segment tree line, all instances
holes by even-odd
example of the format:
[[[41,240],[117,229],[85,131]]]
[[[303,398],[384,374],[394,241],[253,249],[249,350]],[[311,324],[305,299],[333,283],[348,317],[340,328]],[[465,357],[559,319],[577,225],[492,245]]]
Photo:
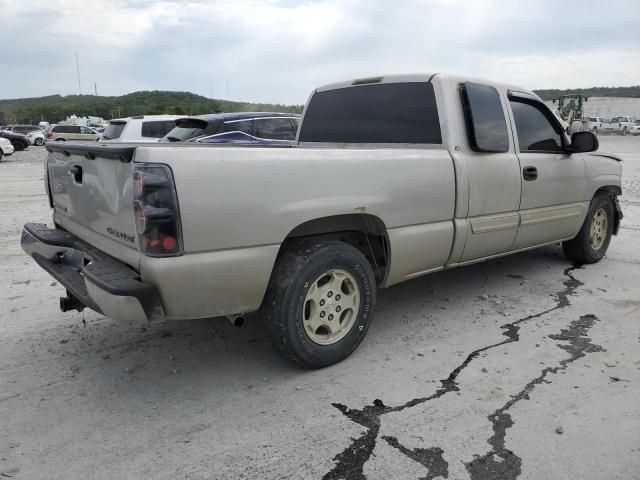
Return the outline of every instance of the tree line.
[[[303,105],[290,105],[240,102],[208,98],[188,92],[160,91],[140,91],[121,96],[70,95],[66,96],[56,95],[32,98],[0,100],[0,122],[13,123],[36,123],[42,121],[56,123],[74,114],[78,116],[94,116],[107,119],[140,115],[162,114],[193,115],[222,112],[259,111],[273,111],[295,113],[302,113]],[[629,87],[598,87],[571,89],[546,89],[534,91],[544,100],[557,99],[561,94],[576,93],[590,96],[629,97],[640,98],[640,85]]]
[[[258,111],[271,111],[295,113],[302,113],[303,105],[290,105],[259,103],[240,102],[208,98],[188,92],[158,91],[140,91],[121,96],[70,95],[66,96],[56,95],[32,98],[0,100],[0,112],[4,112],[4,122],[9,123],[37,123],[41,121],[56,123],[74,114],[80,117],[87,116],[94,116],[107,119],[140,115],[165,114],[186,115],[196,115],[223,112]]]
[[[597,87],[568,89],[547,89],[535,90],[533,91],[544,100],[549,100],[558,99],[560,95],[573,94],[581,94],[589,97],[593,96],[602,97],[627,97],[640,98],[640,84],[639,86],[621,87]]]

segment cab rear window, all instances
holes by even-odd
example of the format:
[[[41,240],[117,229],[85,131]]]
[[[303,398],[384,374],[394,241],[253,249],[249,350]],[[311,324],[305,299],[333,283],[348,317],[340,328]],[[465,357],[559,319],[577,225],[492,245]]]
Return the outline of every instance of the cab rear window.
[[[355,86],[315,93],[308,106],[301,127],[299,138],[300,142],[375,143],[442,144],[438,113],[432,84],[424,82],[406,82]]]

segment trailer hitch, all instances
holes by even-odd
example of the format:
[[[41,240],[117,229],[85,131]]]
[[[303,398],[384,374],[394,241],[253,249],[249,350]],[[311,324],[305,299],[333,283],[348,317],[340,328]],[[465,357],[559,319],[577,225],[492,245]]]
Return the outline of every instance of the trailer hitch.
[[[76,297],[72,293],[67,290],[67,297],[60,297],[59,301],[60,303],[60,308],[62,312],[66,312],[71,310],[75,310],[81,312],[86,306]]]

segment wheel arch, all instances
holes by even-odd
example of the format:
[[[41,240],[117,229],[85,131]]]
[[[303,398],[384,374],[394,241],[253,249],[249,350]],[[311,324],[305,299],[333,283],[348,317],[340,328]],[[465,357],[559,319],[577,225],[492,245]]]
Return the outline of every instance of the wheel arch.
[[[622,190],[620,186],[618,185],[606,185],[601,187],[594,193],[594,197],[599,193],[603,192],[608,194],[608,195],[612,197],[621,195],[622,194]]]
[[[364,213],[354,213],[352,214],[343,214],[321,217],[309,220],[293,228],[286,236],[280,247],[278,257],[285,251],[291,242],[307,238],[322,238],[339,240],[354,246],[367,258],[375,274],[379,285],[383,283],[386,278],[390,261],[389,248],[389,242],[386,225],[378,216]]]
[[[600,187],[594,194],[594,197],[600,193],[605,193],[610,197],[613,204],[614,209],[613,230],[613,234],[617,235],[619,230],[620,224],[623,217],[622,211],[617,200],[617,196],[622,195],[622,188],[618,185],[608,185]]]

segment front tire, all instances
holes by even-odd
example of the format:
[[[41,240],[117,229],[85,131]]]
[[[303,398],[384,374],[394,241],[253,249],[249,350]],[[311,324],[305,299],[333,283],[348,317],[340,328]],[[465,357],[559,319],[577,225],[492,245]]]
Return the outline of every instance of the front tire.
[[[38,146],[42,146],[44,144],[44,140],[43,139],[38,137],[34,141],[34,145]]]
[[[277,262],[263,306],[269,332],[274,347],[284,358],[306,368],[321,368],[338,362],[349,356],[358,346],[366,334],[370,324],[376,299],[376,281],[372,268],[364,255],[354,247],[346,243],[332,240],[308,240],[291,242]]]
[[[589,264],[598,262],[605,254],[611,241],[614,221],[614,210],[611,198],[606,193],[602,192],[595,195],[590,204],[589,210],[582,226],[578,234],[574,239],[563,242],[563,249],[565,254],[568,259],[581,264]]]

